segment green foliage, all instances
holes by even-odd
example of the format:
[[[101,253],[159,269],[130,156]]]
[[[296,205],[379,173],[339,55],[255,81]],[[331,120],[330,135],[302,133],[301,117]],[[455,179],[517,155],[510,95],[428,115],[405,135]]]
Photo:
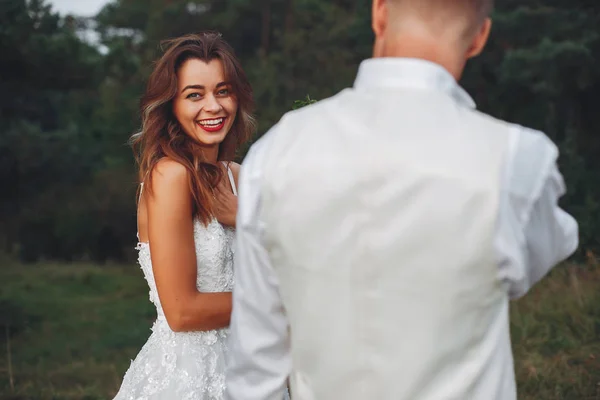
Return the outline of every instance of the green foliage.
[[[24,262],[44,258],[68,260],[89,259],[129,259],[135,240],[135,206],[136,172],[127,140],[139,127],[138,103],[153,61],[160,53],[160,41],[185,33],[211,29],[220,31],[235,48],[254,87],[260,136],[287,111],[313,103],[307,92],[316,99],[324,99],[352,84],[360,61],[371,56],[370,0],[268,0],[259,2],[247,0],[112,0],[94,19],[62,17],[53,12],[46,0],[0,2],[0,142],[0,252],[19,254]],[[594,116],[600,100],[600,33],[600,9],[583,0],[563,4],[554,0],[499,1],[491,40],[484,54],[470,62],[461,82],[476,100],[479,109],[498,117],[545,131],[561,148],[560,164],[569,189],[563,205],[578,218],[581,228],[581,256],[587,251],[599,251],[600,201],[600,135],[600,120]],[[87,28],[97,31],[103,52],[80,38]]]
[[[480,109],[495,116],[522,124],[545,132],[562,149],[559,164],[564,175],[568,191],[561,204],[574,215],[580,224],[581,244],[578,256],[582,256],[587,251],[600,251],[599,233],[600,219],[600,187],[594,183],[600,181],[600,137],[596,134],[600,129],[600,120],[594,117],[595,110],[600,102],[600,34],[597,29],[600,19],[600,9],[582,0],[567,4],[550,0],[539,2],[530,0],[523,2],[510,1],[499,3],[494,18],[494,28],[490,43],[484,54],[470,63],[462,82],[468,91],[474,95]]]
[[[309,95],[307,95],[305,99],[301,100],[298,100],[294,101],[294,103],[292,107],[293,110],[295,110],[303,107],[317,102],[317,100],[311,99]]]

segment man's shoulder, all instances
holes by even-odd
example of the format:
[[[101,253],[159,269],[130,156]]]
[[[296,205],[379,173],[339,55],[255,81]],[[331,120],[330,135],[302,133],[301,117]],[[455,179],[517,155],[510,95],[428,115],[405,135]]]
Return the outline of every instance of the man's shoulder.
[[[502,186],[504,190],[519,201],[529,201],[537,196],[543,185],[554,168],[559,155],[559,148],[543,131],[498,118],[477,110],[468,110],[467,115],[469,127],[473,130],[472,138],[479,140],[487,147],[499,144],[503,149],[504,178]]]
[[[351,91],[351,88],[346,88],[334,95],[317,101],[297,109],[286,112],[281,119],[281,121],[294,126],[301,126],[312,121],[316,118],[325,117],[326,113],[333,107],[348,96]]]
[[[517,124],[511,124],[517,138],[517,146],[520,152],[533,153],[538,153],[542,152],[546,154],[547,157],[554,158],[558,158],[558,146],[553,142],[551,138],[542,131]]]
[[[327,117],[329,110],[346,95],[347,90],[343,90],[335,95],[315,102],[298,109],[286,112],[276,123],[251,146],[252,153],[260,153],[266,151],[266,148],[273,148],[284,142],[286,146],[291,145],[291,141],[305,137],[302,133],[316,132],[311,127],[319,126],[320,122]]]
[[[558,147],[543,131],[518,124],[497,120],[505,124],[508,131],[508,151],[506,157],[506,175],[504,181],[504,188],[513,200],[519,203],[528,204],[538,197],[544,185],[556,167],[559,151]]]
[[[527,152],[532,152],[557,153],[558,149],[555,143],[543,131],[512,122],[501,119],[477,110],[473,110],[472,117],[476,124],[480,124],[490,128],[491,131],[496,131],[500,134],[505,135],[509,134],[510,147],[514,150],[520,153]]]

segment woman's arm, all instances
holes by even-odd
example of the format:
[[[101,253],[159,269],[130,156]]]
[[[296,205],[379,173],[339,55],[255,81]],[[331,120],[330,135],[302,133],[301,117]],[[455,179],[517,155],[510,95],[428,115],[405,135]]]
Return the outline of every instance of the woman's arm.
[[[172,160],[163,159],[157,165],[152,176],[152,193],[146,197],[148,214],[148,231],[154,275],[160,300],[168,323],[173,331],[200,331],[222,328],[229,325],[232,303],[231,293],[200,293],[196,288],[197,269],[193,230],[192,199],[189,189],[188,171],[184,166]]]

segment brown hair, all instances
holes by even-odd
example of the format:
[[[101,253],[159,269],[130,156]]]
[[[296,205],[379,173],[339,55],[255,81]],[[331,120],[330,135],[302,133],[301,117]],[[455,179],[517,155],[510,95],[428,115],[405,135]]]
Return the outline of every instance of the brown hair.
[[[255,128],[255,121],[253,116],[254,104],[251,86],[232,48],[217,32],[206,32],[198,34],[191,34],[163,42],[167,49],[156,63],[141,101],[142,130],[131,137],[131,141],[139,168],[139,180],[144,183],[144,190],[152,192],[151,177],[154,168],[160,159],[167,157],[185,166],[189,173],[190,179],[189,185],[193,198],[193,214],[201,220],[205,225],[209,223],[213,214],[214,190],[223,177],[223,171],[219,166],[208,162],[203,158],[200,143],[185,133],[172,111],[173,101],[177,93],[178,83],[177,72],[184,62],[190,59],[196,59],[208,62],[218,58],[222,63],[226,80],[232,84],[232,91],[238,102],[238,112],[230,131],[219,146],[218,161],[232,161],[237,149],[250,138]]]

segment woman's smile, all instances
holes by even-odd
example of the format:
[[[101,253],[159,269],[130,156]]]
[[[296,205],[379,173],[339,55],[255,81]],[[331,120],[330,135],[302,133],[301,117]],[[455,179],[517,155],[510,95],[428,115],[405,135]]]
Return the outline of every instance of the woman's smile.
[[[217,118],[198,120],[197,123],[202,129],[210,133],[217,132],[224,128],[227,117],[217,117]]]

